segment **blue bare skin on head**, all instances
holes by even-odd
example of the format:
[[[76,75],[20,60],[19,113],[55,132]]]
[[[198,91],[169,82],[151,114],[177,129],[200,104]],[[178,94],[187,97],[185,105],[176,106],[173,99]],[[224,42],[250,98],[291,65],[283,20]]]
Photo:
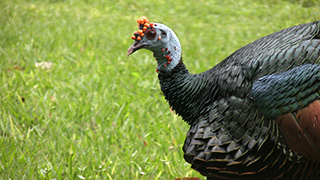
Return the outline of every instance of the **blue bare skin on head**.
[[[181,58],[181,46],[179,40],[173,31],[168,27],[162,24],[158,23],[151,23],[149,24],[147,19],[142,18],[138,19],[139,23],[139,29],[141,30],[136,31],[132,37],[136,41],[128,50],[127,54],[128,56],[138,50],[143,48],[152,51],[157,62],[157,71],[166,72],[170,72],[179,62]]]

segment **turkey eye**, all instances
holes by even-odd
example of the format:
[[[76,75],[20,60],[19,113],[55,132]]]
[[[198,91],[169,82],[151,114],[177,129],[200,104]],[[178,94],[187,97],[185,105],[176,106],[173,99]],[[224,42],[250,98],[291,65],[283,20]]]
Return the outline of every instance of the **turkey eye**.
[[[154,38],[156,35],[156,31],[153,29],[149,29],[151,30],[146,31],[146,33],[145,33],[147,38],[150,40]]]

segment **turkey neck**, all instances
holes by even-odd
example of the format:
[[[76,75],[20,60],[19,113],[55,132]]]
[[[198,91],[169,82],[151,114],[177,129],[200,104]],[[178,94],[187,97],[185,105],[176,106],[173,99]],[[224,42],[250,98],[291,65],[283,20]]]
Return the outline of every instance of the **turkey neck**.
[[[150,49],[154,52],[154,56],[157,61],[157,65],[158,77],[160,81],[161,89],[166,99],[172,108],[179,115],[184,119],[188,124],[193,125],[198,122],[198,114],[203,114],[207,111],[208,103],[212,103],[215,98],[217,90],[216,86],[212,85],[212,81],[205,78],[204,73],[198,74],[190,74],[186,68],[182,60],[181,55],[181,46],[179,41],[174,32],[169,33],[171,36],[167,43],[166,43],[160,48]]]
[[[207,84],[211,82],[205,80],[202,74],[190,74],[183,63],[182,58],[178,63],[170,72],[166,72],[160,71],[158,75],[160,82],[161,89],[166,99],[169,103],[172,108],[176,113],[182,117],[184,121],[191,125],[197,123],[198,114],[203,113],[208,110],[206,108],[209,102],[211,102],[217,91],[215,85]]]
[[[154,56],[157,62],[157,71],[169,73],[171,71],[175,68],[181,59],[181,46],[179,41],[175,34],[172,31],[172,38],[169,40],[170,41],[160,48],[152,49],[153,53],[154,51]]]

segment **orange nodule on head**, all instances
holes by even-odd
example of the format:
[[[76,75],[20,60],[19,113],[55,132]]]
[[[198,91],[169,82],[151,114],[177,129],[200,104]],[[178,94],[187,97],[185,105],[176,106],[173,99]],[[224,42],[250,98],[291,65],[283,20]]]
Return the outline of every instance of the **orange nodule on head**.
[[[149,21],[147,18],[148,17],[143,16],[137,19],[139,30],[134,32],[134,36],[131,37],[131,39],[140,41],[142,36],[144,36],[144,32],[150,27],[153,28],[154,24],[151,22],[150,24]]]
[[[142,25],[146,23],[149,23],[149,19],[148,21],[147,17],[143,16],[141,17],[137,20],[138,23]]]
[[[139,30],[137,31],[141,36],[143,34],[143,30]]]

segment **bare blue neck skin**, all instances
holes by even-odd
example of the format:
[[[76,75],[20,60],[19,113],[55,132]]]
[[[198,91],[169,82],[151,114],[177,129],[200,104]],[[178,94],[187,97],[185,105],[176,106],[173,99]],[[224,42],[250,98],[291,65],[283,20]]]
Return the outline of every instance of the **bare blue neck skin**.
[[[181,58],[181,46],[178,38],[172,30],[170,28],[168,35],[168,39],[165,44],[161,47],[153,50],[154,54],[155,59],[156,57],[157,63],[157,71],[166,72],[170,72],[179,62]],[[158,26],[162,27],[162,24],[158,24]]]

